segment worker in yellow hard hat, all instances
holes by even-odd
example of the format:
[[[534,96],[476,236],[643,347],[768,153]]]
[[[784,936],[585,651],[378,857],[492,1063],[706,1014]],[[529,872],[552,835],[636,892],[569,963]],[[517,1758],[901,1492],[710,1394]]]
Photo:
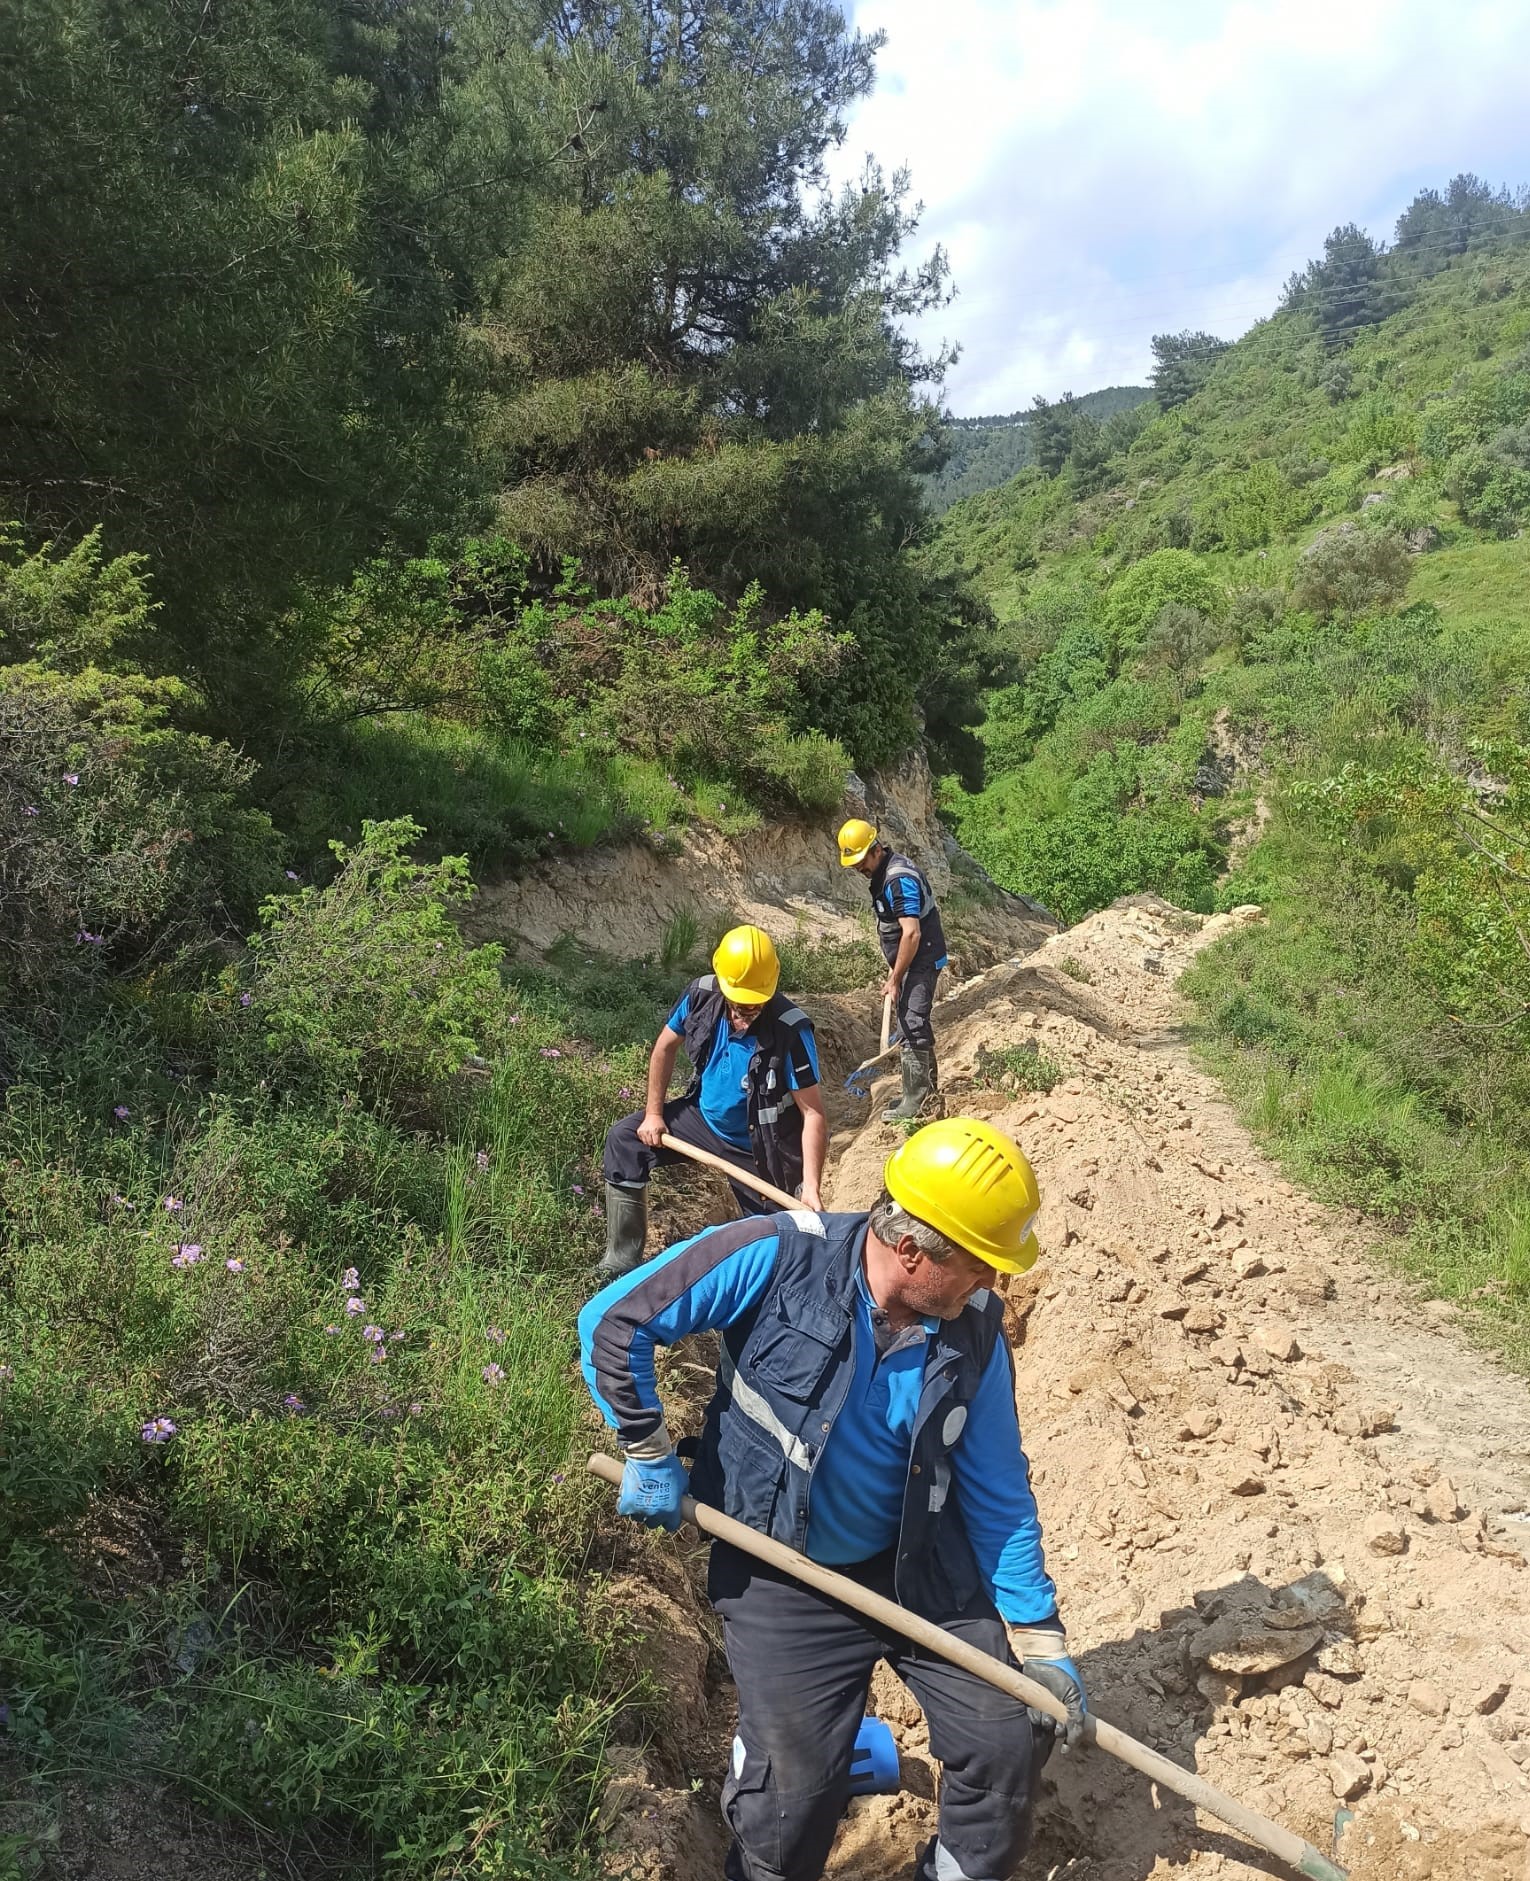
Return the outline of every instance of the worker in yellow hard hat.
[[[579,1315],[584,1377],[625,1452],[620,1509],[657,1526],[676,1528],[687,1487],[701,1500],[922,1615],[1047,1686],[1068,1710],[1067,1740],[1082,1732],[1087,1702],[1059,1617],[1017,1418],[1014,1376],[995,1276],[1025,1272],[1036,1260],[1037,1181],[1020,1147],[984,1120],[934,1121],[907,1139],[885,1163],[882,1195],[869,1212],[789,1215],[723,1226],[676,1245],[640,1271],[603,1289]],[[968,1673],[935,1659],[790,1576],[719,1540],[712,1545],[708,1593],[719,1610],[738,1699],[738,1725],[721,1805],[733,1839],[725,1875],[811,1881],[822,1874],[850,1787],[852,1752],[875,1665],[885,1657],[918,1699],[943,1766],[938,1833],[920,1854],[918,1877],[1013,1877],[1025,1853],[1039,1768],[1054,1730]],[[719,1374],[690,1480],[672,1445],[655,1382],[655,1349],[708,1329],[720,1333]]]
[[[920,1116],[938,1089],[938,1069],[932,1019],[939,972],[949,963],[940,912],[927,877],[909,857],[893,850],[869,821],[855,817],[842,824],[837,836],[841,867],[855,869],[868,880],[881,949],[889,967],[882,994],[894,1000],[901,1044],[900,1065],[902,1088],[900,1098],[883,1112],[884,1121],[903,1121]]]
[[[599,1269],[608,1276],[623,1273],[643,1260],[647,1227],[646,1189],[654,1166],[684,1160],[661,1142],[665,1133],[754,1172],[816,1210],[828,1141],[814,1029],[804,1012],[778,990],[780,966],[771,938],[756,925],[741,925],[724,934],[712,957],[712,972],[691,982],[662,1027],[650,1056],[645,1107],[614,1124],[605,1140],[604,1162],[607,1247]],[[669,1098],[669,1086],[682,1043],[694,1072],[682,1097]],[[760,1213],[774,1206],[740,1183],[730,1185],[743,1213]]]

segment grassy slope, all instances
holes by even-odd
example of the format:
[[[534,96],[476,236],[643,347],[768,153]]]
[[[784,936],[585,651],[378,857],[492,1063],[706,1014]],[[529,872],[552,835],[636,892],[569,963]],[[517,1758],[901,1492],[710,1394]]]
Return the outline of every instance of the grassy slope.
[[[1224,592],[1284,586],[1317,531],[1356,516],[1365,493],[1386,493],[1364,520],[1439,531],[1438,547],[1414,559],[1408,605],[1399,615],[1325,627],[1280,605],[1275,625],[1232,626],[1177,684],[1125,661],[1112,679],[1088,675],[1039,737],[1014,730],[1026,694],[999,700],[990,731],[990,783],[980,797],[950,796],[962,834],[1009,886],[1051,898],[1072,918],[1127,888],[1152,887],[1204,907],[1258,899],[1270,920],[1209,954],[1189,981],[1202,1018],[1202,1041],[1255,1130],[1316,1190],[1367,1207],[1400,1230],[1402,1257],[1444,1294],[1471,1300],[1497,1345],[1530,1366],[1530,1092],[1513,1053],[1452,1023],[1411,954],[1417,916],[1404,863],[1384,853],[1342,854],[1309,823],[1294,785],[1415,752],[1452,759],[1477,735],[1525,736],[1530,723],[1530,539],[1493,540],[1466,526],[1413,451],[1431,400],[1481,384],[1521,355],[1530,336],[1530,256],[1472,257],[1420,287],[1404,310],[1353,342],[1346,395],[1324,389],[1328,361],[1300,319],[1277,315],[1231,351],[1196,400],[1150,426],[1101,490],[1087,496],[1031,476],[956,507],[943,522],[940,555],[975,570],[1001,621],[1033,661],[1072,627],[1109,618],[1113,586],[1144,556],[1171,544],[1188,546]],[[1220,713],[1223,738],[1258,765],[1224,796],[1200,796],[1207,742]],[[1215,880],[1257,786],[1274,808],[1268,829],[1230,876]],[[1375,471],[1401,458],[1423,473],[1407,481],[1377,479]]]

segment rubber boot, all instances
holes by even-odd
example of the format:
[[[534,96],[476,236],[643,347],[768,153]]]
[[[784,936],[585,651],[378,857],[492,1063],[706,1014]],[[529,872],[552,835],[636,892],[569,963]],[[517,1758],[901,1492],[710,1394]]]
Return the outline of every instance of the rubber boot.
[[[900,1066],[902,1077],[902,1094],[900,1100],[883,1111],[883,1121],[901,1121],[917,1118],[937,1088],[934,1051],[904,1048],[900,1056]]]
[[[644,1261],[647,1225],[646,1186],[632,1186],[607,1182],[605,1186],[606,1252],[596,1270],[608,1280],[627,1273]]]

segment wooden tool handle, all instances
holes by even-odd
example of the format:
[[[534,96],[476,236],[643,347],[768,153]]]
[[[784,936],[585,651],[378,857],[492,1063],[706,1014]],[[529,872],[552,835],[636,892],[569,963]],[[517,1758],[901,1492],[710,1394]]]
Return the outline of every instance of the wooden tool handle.
[[[884,997],[880,1033],[880,1056],[886,1056],[889,1046],[894,997],[890,994]]]
[[[665,1147],[690,1159],[720,1172],[731,1180],[740,1182],[777,1204],[782,1209],[790,1211],[800,1210],[804,1205],[799,1198],[794,1198],[762,1179],[758,1175],[708,1151],[688,1144],[665,1132],[660,1140]]]
[[[1066,1718],[1066,1709],[1049,1690],[943,1628],[710,1507],[686,1496],[682,1501],[682,1515],[702,1530],[790,1574],[881,1625],[897,1632],[1060,1723]],[[1085,1739],[1223,1822],[1312,1881],[1349,1881],[1346,1872],[1293,1832],[1257,1813],[1093,1714],[1085,1723]],[[597,1452],[589,1457],[588,1470],[613,1485],[621,1483],[622,1462]]]

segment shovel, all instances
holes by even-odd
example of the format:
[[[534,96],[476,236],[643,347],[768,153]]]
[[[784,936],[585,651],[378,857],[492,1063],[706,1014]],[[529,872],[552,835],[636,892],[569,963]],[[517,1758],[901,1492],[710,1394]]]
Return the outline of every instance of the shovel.
[[[864,1061],[851,1072],[845,1081],[845,1089],[857,1098],[868,1099],[870,1094],[870,1071],[902,1046],[901,1040],[896,1043],[889,1043],[891,1027],[893,1000],[891,995],[884,997],[880,1038],[881,1046],[878,1054]]]
[[[1043,1686],[930,1621],[710,1507],[685,1496],[681,1514],[702,1530],[788,1573],[882,1626],[897,1632],[1059,1723],[1066,1720],[1066,1708]],[[1094,1744],[1233,1829],[1311,1881],[1348,1881],[1348,1873],[1295,1833],[1258,1813],[1092,1714],[1085,1720],[1084,1741]],[[622,1463],[598,1452],[588,1457],[588,1470],[614,1486],[621,1482]]]

